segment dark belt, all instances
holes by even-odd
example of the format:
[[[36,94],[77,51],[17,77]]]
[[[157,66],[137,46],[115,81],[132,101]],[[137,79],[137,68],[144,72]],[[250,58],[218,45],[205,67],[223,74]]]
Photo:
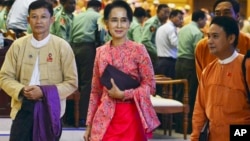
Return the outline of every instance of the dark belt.
[[[97,44],[94,42],[81,42],[79,43],[71,43],[72,45],[77,46],[85,45],[90,46],[95,46]]]
[[[169,57],[158,57],[159,59],[172,60],[177,60],[175,58]]]
[[[21,33],[26,31],[27,30],[17,29],[10,28],[9,30],[13,30],[15,32]]]
[[[178,58],[178,60],[183,61],[192,61],[192,62],[196,60],[192,59],[182,58]]]

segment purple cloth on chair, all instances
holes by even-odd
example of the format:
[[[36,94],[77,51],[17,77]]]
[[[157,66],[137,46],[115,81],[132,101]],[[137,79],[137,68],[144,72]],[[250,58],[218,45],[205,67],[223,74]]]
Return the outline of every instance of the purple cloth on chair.
[[[62,125],[61,126],[60,113],[61,109],[60,104],[59,93],[58,95],[57,87],[54,85],[45,85],[40,87],[43,93],[43,100],[36,102],[34,110],[33,130],[33,141],[56,141],[60,137]]]

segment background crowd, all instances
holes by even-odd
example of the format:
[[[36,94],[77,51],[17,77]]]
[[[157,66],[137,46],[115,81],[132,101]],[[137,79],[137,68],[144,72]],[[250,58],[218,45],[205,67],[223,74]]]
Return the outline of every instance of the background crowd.
[[[242,79],[232,79],[237,77],[241,78],[244,77],[241,73],[237,74],[241,70],[229,71],[231,67],[225,66],[231,63],[235,64],[234,59],[240,62],[243,57],[238,54],[245,54],[250,47],[250,24],[248,20],[244,20],[240,14],[240,6],[238,2],[234,0],[217,0],[214,4],[212,12],[205,8],[195,9],[190,14],[190,6],[178,7],[155,0],[152,3],[132,1],[125,1],[129,5],[129,9],[125,6],[114,1],[108,0],[103,1],[97,0],[90,0],[86,1],[78,0],[42,0],[53,4],[53,12],[54,20],[49,27],[48,32],[55,37],[61,37],[71,48],[75,58],[76,68],[78,75],[78,90],[80,93],[80,102],[79,106],[80,110],[80,126],[91,125],[97,104],[93,106],[93,102],[97,96],[92,96],[101,90],[105,96],[106,92],[99,84],[99,72],[102,67],[97,66],[98,61],[103,59],[101,49],[116,46],[120,47],[124,44],[131,46],[145,47],[147,55],[142,55],[144,50],[136,50],[149,63],[149,66],[142,66],[137,69],[148,69],[150,66],[152,70],[147,70],[149,77],[153,74],[159,74],[164,75],[172,79],[188,79],[189,101],[190,110],[189,112],[188,131],[189,135],[193,132],[191,139],[196,141],[198,132],[201,128],[207,119],[210,121],[211,137],[212,139],[219,131],[223,131],[226,135],[227,124],[238,123],[249,124],[249,113],[239,111],[240,109],[249,110],[249,106]],[[27,17],[31,16],[28,10],[29,5],[36,0],[0,0],[0,28],[2,33],[8,33],[11,29],[15,34],[14,40],[28,35],[35,34],[36,25],[31,24]],[[222,123],[217,122],[223,120],[224,116],[214,116],[214,107],[221,108],[217,113],[223,113],[225,109],[225,105],[230,105],[229,101],[233,101],[232,97],[228,96],[230,89],[245,96],[240,97],[232,96],[242,102],[242,105],[238,105],[239,109],[233,109],[225,112],[235,112],[243,121],[235,121],[234,119],[226,120]],[[183,133],[183,116],[181,114],[174,116],[175,127],[175,131],[179,133]],[[124,54],[119,54],[122,48],[117,52],[107,49],[113,56],[109,60],[117,66],[124,64],[119,61]],[[174,99],[182,102],[184,88],[182,85],[174,86]],[[70,118],[64,121],[67,124],[72,124],[73,118],[71,102],[68,100],[66,111]],[[111,8],[116,9],[116,5],[122,12],[121,14],[127,15],[121,19],[117,19],[120,15],[115,15]],[[223,20],[227,21],[233,25],[236,24],[236,31],[232,31],[228,29],[228,25],[222,22]],[[122,30],[114,26],[110,22],[109,16],[114,16],[113,23],[118,23]],[[151,92],[161,95],[162,89],[160,86],[156,86],[156,93],[152,89]],[[124,29],[127,33],[120,37],[116,34],[123,31],[123,25],[128,24]],[[227,95],[225,97],[217,96],[213,97],[207,94],[220,93]],[[122,69],[133,72],[132,68],[123,66]],[[122,93],[122,98],[118,96],[120,100],[127,96],[126,91]],[[150,83],[144,76],[140,74],[145,83]],[[226,70],[222,70],[218,69],[220,65],[224,65]],[[142,58],[137,57],[136,60],[143,64]],[[239,88],[234,86],[235,82],[239,84]],[[222,79],[225,73],[228,78]],[[127,63],[133,66],[133,61]],[[222,71],[220,75],[214,72]],[[155,87],[149,84],[150,89]],[[223,136],[219,139],[228,139]],[[105,13],[110,8],[110,13]],[[228,101],[222,101],[226,97]],[[131,15],[128,14],[131,8]],[[89,133],[86,138],[90,137]],[[229,85],[225,84],[229,81]]]

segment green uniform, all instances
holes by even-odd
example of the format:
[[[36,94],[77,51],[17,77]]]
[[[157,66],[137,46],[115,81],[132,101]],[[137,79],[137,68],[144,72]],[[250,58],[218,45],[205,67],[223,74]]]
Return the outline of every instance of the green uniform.
[[[54,8],[53,9],[53,15],[55,15],[59,12],[63,10],[63,6],[60,4]]]
[[[74,17],[71,33],[70,43],[75,55],[78,72],[79,84],[79,90],[81,94],[80,97],[79,108],[81,121],[82,121],[86,120],[88,108],[91,89],[91,84],[93,72],[93,68],[96,51],[96,47],[100,45],[103,42],[102,35],[100,34],[102,30],[99,29],[98,20],[101,16],[101,14],[97,12],[92,8],[88,8],[85,12],[80,13]]]
[[[95,42],[96,40],[96,32],[98,28],[97,21],[101,16],[101,14],[97,12],[92,8],[88,8],[86,11],[79,14],[75,16],[73,23],[70,40],[71,43],[75,43],[90,42]]]
[[[5,30],[3,31],[7,31],[6,22],[7,17],[8,13],[9,12],[5,9],[7,8],[3,8],[0,13],[0,29]]]
[[[129,39],[134,41],[136,42],[140,42],[140,40],[142,36],[143,28],[136,18],[137,17],[133,17],[133,21],[131,23],[130,27],[128,31],[128,34],[127,35]]]
[[[161,26],[161,22],[159,20],[157,16],[154,16],[152,17],[146,21],[143,28],[143,32],[141,38],[141,43],[144,44],[149,54],[154,67],[154,68],[156,67],[157,57],[157,53],[156,49],[155,40],[156,30]]]
[[[62,10],[58,12],[57,12],[55,16],[55,21],[52,25],[50,29],[50,31],[51,33],[64,39],[69,42],[70,40],[70,33],[72,25],[73,19],[73,14],[68,14]]]

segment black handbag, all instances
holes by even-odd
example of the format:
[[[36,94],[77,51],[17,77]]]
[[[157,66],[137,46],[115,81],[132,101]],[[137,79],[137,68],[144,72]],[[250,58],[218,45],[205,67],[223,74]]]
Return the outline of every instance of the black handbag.
[[[108,89],[112,89],[111,78],[113,78],[115,83],[120,90],[124,90],[129,89],[136,88],[141,84],[136,80],[134,79],[129,75],[119,70],[113,66],[109,64],[108,64],[104,71],[103,75],[101,76],[100,80],[102,84],[103,85]]]
[[[199,140],[200,141],[208,141],[209,133],[209,120],[207,120],[204,125],[200,133]]]

